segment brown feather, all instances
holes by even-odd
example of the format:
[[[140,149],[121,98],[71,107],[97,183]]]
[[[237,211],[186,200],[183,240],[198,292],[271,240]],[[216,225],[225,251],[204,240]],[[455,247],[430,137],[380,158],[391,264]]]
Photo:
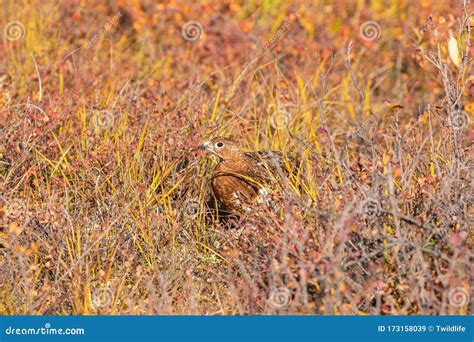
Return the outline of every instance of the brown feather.
[[[238,144],[233,140],[226,138],[218,137],[205,142],[201,147],[217,157],[219,157],[220,161],[213,171],[211,184],[214,196],[218,200],[220,208],[229,213],[238,213],[251,212],[258,205],[268,200],[269,193],[274,191],[278,182],[288,178],[290,172],[285,164],[285,158],[282,153],[275,151],[263,151],[243,152]],[[296,162],[292,159],[286,159],[291,163]]]

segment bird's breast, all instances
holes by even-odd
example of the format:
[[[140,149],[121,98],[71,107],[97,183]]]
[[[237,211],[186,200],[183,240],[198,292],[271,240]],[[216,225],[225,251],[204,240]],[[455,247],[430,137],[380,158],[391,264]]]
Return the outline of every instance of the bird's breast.
[[[252,201],[257,194],[257,190],[249,182],[245,180],[245,175],[240,173],[228,165],[218,165],[214,171],[212,181],[212,188],[215,196],[223,206],[230,210],[247,211],[247,208],[251,208]]]

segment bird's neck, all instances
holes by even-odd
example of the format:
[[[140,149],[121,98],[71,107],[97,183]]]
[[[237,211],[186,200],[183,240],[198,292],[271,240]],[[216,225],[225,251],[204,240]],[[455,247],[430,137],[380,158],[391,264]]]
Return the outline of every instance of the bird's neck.
[[[218,165],[218,169],[221,171],[232,171],[237,172],[245,170],[245,164],[244,159],[241,155],[237,155],[224,159],[226,160],[221,160],[221,161]]]

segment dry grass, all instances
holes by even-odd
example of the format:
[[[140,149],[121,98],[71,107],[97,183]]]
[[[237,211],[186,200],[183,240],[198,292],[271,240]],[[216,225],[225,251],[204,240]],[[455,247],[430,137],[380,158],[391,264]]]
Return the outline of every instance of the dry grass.
[[[467,298],[472,282],[472,116],[474,112],[474,79],[472,71],[469,6],[463,9],[459,1],[374,2],[299,2],[279,1],[256,4],[213,1],[198,5],[174,1],[158,5],[152,1],[72,2],[57,5],[53,2],[2,0],[0,22],[3,36],[0,59],[1,189],[3,206],[0,236],[0,314],[472,314]],[[231,222],[218,216],[210,199],[209,174],[216,161],[193,150],[204,138],[218,135],[233,136],[250,150],[275,149],[300,158],[299,173],[284,187],[279,212],[263,212]],[[205,31],[196,41],[184,40],[180,28],[190,20],[198,21]],[[374,40],[360,31],[367,21],[376,21]],[[2,30],[15,19],[26,31],[7,31]],[[460,61],[447,44],[452,34]]]

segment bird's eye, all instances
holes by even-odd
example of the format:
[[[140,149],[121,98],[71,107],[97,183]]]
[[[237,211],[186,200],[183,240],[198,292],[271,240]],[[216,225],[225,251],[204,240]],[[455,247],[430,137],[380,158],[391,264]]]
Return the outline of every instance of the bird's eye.
[[[223,142],[219,142],[214,145],[218,148],[222,148],[224,145],[224,143]]]

